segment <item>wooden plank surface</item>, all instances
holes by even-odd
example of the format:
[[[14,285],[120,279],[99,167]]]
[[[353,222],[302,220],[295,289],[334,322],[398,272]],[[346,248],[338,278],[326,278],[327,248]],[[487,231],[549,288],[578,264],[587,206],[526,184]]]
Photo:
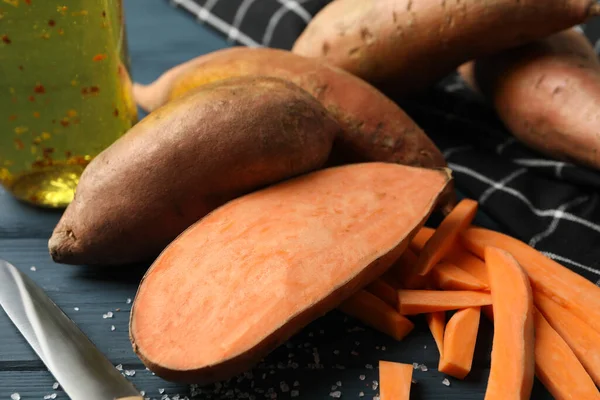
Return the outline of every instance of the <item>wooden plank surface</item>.
[[[416,330],[402,342],[396,342],[361,325],[335,311],[316,321],[274,352],[247,374],[220,385],[212,386],[201,392],[194,387],[166,382],[147,371],[132,351],[127,329],[130,308],[127,299],[132,299],[146,266],[126,268],[89,268],[54,264],[48,255],[47,240],[60,215],[57,211],[39,210],[17,202],[0,189],[0,257],[10,261],[36,281],[61,308],[74,320],[115,366],[122,364],[124,370],[135,372],[128,378],[151,399],[176,398],[175,394],[201,399],[273,398],[330,399],[339,391],[342,399],[373,399],[377,392],[377,364],[380,359],[427,365],[427,371],[416,370],[413,398],[426,400],[455,399],[482,399],[489,366],[491,327],[486,321],[478,347],[472,375],[463,382],[450,378],[450,387],[441,384],[444,376],[436,371],[438,353],[424,321],[419,320]],[[165,0],[125,0],[126,12],[134,79],[143,82],[150,82],[165,69],[195,56],[227,45],[224,40],[180,11],[172,9]],[[58,400],[68,398],[63,392],[52,388],[54,379],[4,314],[0,311],[0,399],[9,399],[12,393],[19,393],[23,400],[38,399],[56,392]],[[537,382],[533,399],[551,398]],[[478,221],[489,227],[492,222],[480,214]],[[114,313],[114,318],[106,319],[102,315],[109,311]]]

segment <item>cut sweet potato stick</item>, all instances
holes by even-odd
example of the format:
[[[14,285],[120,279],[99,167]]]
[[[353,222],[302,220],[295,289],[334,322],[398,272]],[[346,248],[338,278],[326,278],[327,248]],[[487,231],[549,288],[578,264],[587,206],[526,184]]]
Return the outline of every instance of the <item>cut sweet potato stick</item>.
[[[444,334],[446,322],[446,315],[445,311],[440,311],[426,314],[426,320],[435,342],[439,352],[441,358],[443,354],[443,350]]]
[[[414,329],[414,324],[410,320],[399,314],[396,310],[379,298],[366,290],[361,290],[353,295],[337,308],[344,313],[355,318],[365,324],[397,340],[401,340]]]
[[[380,400],[409,400],[413,371],[413,365],[380,360],[379,363],[379,373],[380,395]]]
[[[536,375],[556,400],[573,399],[600,400],[600,394],[593,381],[569,346],[563,339],[552,327],[539,310],[534,310],[535,338],[535,367]]]
[[[467,376],[471,369],[479,327],[480,317],[480,307],[473,307],[457,311],[449,320],[444,333],[443,354],[440,358],[438,369],[441,372],[459,379],[463,379]]]
[[[478,207],[478,203],[470,199],[462,199],[456,206],[443,220],[433,234],[425,244],[419,254],[416,269],[417,274],[424,276],[439,262],[440,262],[451,248],[457,239],[458,235],[469,227],[476,214]]]
[[[534,290],[534,302],[539,310],[550,324],[560,335],[571,348],[595,383],[600,387],[600,334],[579,318],[546,296]]]
[[[418,231],[411,241],[409,245],[410,249],[417,254],[421,252],[427,241],[434,235],[435,229],[428,227],[424,226]]]
[[[417,274],[416,273],[415,268],[417,264],[418,256],[414,251],[409,248],[407,248],[396,262],[390,269],[389,272],[394,274],[398,282],[403,288],[410,289],[421,289],[426,286],[428,279]]]
[[[439,263],[432,269],[430,274],[433,282],[436,287],[443,290],[485,290],[488,286],[480,281],[472,275],[451,263],[444,261]]]
[[[575,315],[586,322],[598,332],[600,332],[600,288],[585,278],[552,260],[520,240],[501,233],[481,228],[470,228],[462,234],[462,239],[465,246],[476,255],[483,257],[485,246],[493,246],[504,249],[513,255],[528,274],[533,288],[545,294]]]
[[[398,305],[398,301],[397,290],[387,283],[380,279],[378,279],[373,282],[365,287],[365,289],[379,298],[384,301],[395,309],[396,309]]]
[[[445,259],[476,278],[483,283],[489,288],[489,281],[487,268],[483,260],[470,252],[458,241],[457,241],[444,258]]]
[[[428,290],[398,290],[399,312],[403,315],[412,315],[442,311],[454,310],[471,307],[477,307],[492,304],[492,299],[489,293],[474,291],[450,291]]]
[[[494,332],[491,357],[491,367],[485,396],[485,400],[528,400],[532,390],[535,370],[534,357],[534,342],[533,299],[531,286],[527,274],[511,254],[505,251],[494,247],[486,247],[484,253],[485,260],[488,270],[494,310]]]

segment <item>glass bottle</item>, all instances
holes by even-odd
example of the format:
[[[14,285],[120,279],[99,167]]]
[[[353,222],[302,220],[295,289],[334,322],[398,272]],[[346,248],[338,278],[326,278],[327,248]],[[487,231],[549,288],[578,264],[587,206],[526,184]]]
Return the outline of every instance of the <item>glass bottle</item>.
[[[64,207],[71,202],[81,173],[90,160],[128,130],[137,121],[137,111],[131,92],[131,83],[128,71],[128,54],[122,0],[0,0],[0,183],[18,199],[42,207]]]

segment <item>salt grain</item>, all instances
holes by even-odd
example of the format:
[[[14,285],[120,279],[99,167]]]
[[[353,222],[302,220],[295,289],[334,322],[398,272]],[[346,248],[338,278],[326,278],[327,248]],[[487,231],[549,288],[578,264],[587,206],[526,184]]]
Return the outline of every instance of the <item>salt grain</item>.
[[[80,310],[79,307],[74,307],[74,311],[79,311]]]
[[[57,398],[57,394],[55,393],[51,393],[53,394],[46,395],[42,398],[44,398],[44,400],[52,400]]]
[[[125,370],[125,375],[130,377],[135,376],[136,372],[135,370]]]
[[[140,394],[143,396],[145,396],[145,391],[141,390],[143,391],[140,391]]]
[[[111,331],[115,331],[115,329],[116,329],[114,325],[111,325],[111,329],[110,327]]]
[[[363,381],[366,379],[366,376],[364,375],[360,375],[359,378],[362,382]]]
[[[299,395],[299,391],[297,390],[293,390],[290,392],[290,396],[293,397],[298,397]]]
[[[378,381],[373,381],[372,384],[372,390],[377,390],[379,383],[378,385]]]
[[[288,392],[290,388],[289,389],[289,385],[285,382],[284,381],[280,382],[280,390],[285,393],[286,392]]]
[[[122,364],[118,364],[115,368],[119,371],[122,371],[123,369],[123,368]]]
[[[158,390],[159,394],[163,394],[165,390],[164,388],[159,388]]]
[[[37,269],[35,266],[31,266],[30,269],[30,270],[34,272],[38,270]]]
[[[341,398],[342,393],[340,392],[342,391],[334,391],[329,394],[331,396],[329,397],[336,398]]]
[[[12,400],[20,400],[21,398],[21,397],[19,393],[12,393],[14,394],[10,394],[12,395],[10,396]]]
[[[59,384],[60,383],[56,382],[52,385],[52,389],[57,390],[59,388]]]
[[[427,372],[428,371],[428,367],[426,365],[422,364],[420,366],[420,370],[424,372]]]
[[[113,318],[114,314],[113,313],[109,311],[110,312],[108,312],[104,314],[103,315],[103,319]]]
[[[382,346],[381,349],[382,351],[386,351],[386,346]]]
[[[295,381],[293,384],[294,388],[295,387],[301,386],[300,385],[299,381]]]
[[[332,385],[331,390],[331,391],[335,391],[338,387],[337,385]]]
[[[367,364],[366,363],[365,368],[369,369],[373,369],[373,366],[371,364]]]
[[[358,396],[360,397],[364,397],[364,392],[361,391],[361,393],[360,391]]]
[[[444,378],[442,382],[442,384],[444,384],[446,386],[450,386],[450,383],[448,379],[446,378]]]
[[[342,387],[342,382],[341,381],[337,381],[336,384],[338,387]]]
[[[338,350],[334,350],[333,353],[335,355],[339,355],[340,353],[340,351]]]
[[[127,298],[126,303],[127,304],[131,304],[132,303],[132,299],[131,298]]]
[[[413,369],[419,369],[419,365],[420,364],[416,363],[411,364],[413,365]]]

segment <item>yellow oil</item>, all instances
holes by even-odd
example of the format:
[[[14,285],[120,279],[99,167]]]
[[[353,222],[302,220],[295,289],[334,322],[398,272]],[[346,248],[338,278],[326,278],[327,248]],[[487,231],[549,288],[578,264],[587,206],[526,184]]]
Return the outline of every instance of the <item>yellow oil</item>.
[[[90,160],[120,137],[136,122],[137,112],[132,96],[128,70],[125,28],[121,0],[0,0],[0,183],[18,199],[43,207],[64,207],[72,200],[81,174]]]

